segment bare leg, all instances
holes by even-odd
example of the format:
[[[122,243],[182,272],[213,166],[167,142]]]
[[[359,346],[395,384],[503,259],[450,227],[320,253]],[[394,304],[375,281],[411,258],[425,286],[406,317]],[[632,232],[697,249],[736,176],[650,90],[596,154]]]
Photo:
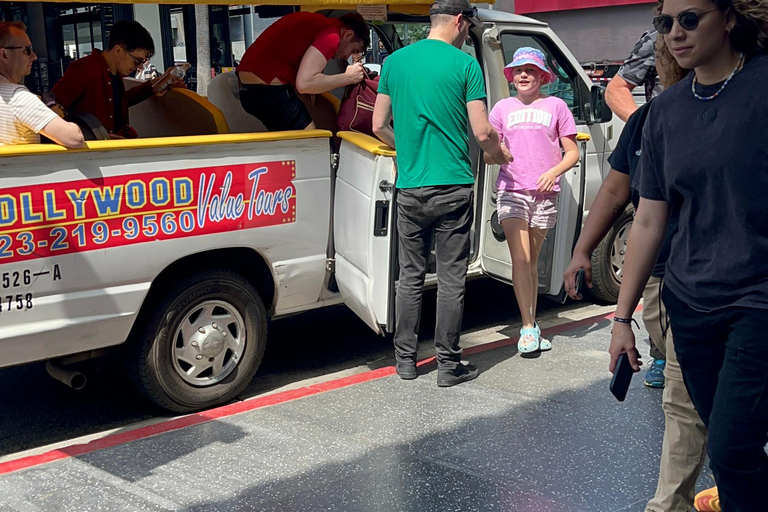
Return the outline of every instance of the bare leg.
[[[528,226],[526,220],[515,218],[508,218],[501,222],[508,244],[512,260],[512,274],[513,286],[522,318],[523,328],[532,328],[534,324],[534,306],[532,294],[531,271],[531,243]]]
[[[541,249],[548,230],[546,229],[530,228],[529,230],[531,250],[531,271],[533,315],[535,321],[538,301],[538,271],[537,264]]]

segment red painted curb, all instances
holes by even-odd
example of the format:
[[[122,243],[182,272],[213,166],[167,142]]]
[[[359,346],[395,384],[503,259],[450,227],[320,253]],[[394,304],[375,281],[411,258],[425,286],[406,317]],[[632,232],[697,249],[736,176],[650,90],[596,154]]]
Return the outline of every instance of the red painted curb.
[[[51,462],[81,455],[169,432],[269,406],[275,405],[310,396],[394,375],[396,370],[392,366],[382,368],[297,389],[242,401],[181,417],[170,419],[157,424],[107,436],[84,444],[76,444],[40,454],[0,463],[0,474],[5,474]],[[563,324],[545,330],[541,333],[550,336],[613,317],[613,312]],[[507,339],[467,348],[464,353],[470,355],[484,352],[516,344],[517,337]],[[436,361],[434,357],[429,357],[418,362],[418,366],[430,365]],[[643,306],[639,306],[636,311],[640,311]]]

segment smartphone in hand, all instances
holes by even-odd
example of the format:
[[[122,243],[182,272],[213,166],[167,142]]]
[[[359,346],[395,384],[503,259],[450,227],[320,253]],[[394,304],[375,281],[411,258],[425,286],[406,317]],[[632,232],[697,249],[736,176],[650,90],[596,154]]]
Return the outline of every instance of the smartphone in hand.
[[[610,391],[615,396],[618,401],[624,401],[629,387],[634,370],[630,364],[628,356],[625,352],[619,355],[612,379],[610,383]]]
[[[575,293],[578,295],[582,295],[583,291],[584,281],[585,272],[583,268],[580,268],[577,272],[575,278]]]

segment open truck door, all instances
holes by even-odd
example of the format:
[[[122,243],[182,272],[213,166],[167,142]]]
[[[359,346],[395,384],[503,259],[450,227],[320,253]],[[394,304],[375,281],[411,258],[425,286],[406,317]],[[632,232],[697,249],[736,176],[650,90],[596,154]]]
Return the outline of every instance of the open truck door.
[[[606,141],[591,104],[594,100],[589,86],[583,76],[583,71],[561,52],[562,43],[552,39],[553,35],[533,28],[525,31],[501,31],[498,36],[492,29],[486,36],[496,39],[495,59],[503,59],[503,65],[511,61],[515,51],[521,47],[528,46],[541,49],[547,57],[547,64],[558,79],[541,90],[545,93],[563,99],[573,113],[579,134],[578,139],[581,156],[576,166],[561,176],[558,203],[558,216],[556,226],[548,232],[537,263],[539,278],[539,293],[563,298],[563,288],[562,276],[569,262],[582,225],[588,180],[600,180]],[[496,182],[500,166],[486,164],[481,201],[480,267],[486,274],[508,283],[512,283],[512,265],[510,251],[497,215],[496,200],[497,193]],[[491,86],[492,97],[504,97],[508,94],[515,94],[514,86],[509,83],[507,91],[500,82]],[[501,90],[494,91],[494,85]]]
[[[392,332],[394,325],[394,309],[393,305],[395,272],[394,234],[395,152],[377,140],[364,134],[352,132],[340,132],[341,143],[335,181],[333,216],[333,232],[335,248],[335,279],[344,303],[377,333]]]

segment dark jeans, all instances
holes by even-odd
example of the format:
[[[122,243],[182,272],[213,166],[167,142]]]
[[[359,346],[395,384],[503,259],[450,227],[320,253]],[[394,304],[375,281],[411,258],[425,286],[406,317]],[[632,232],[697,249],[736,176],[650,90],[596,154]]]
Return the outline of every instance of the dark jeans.
[[[438,290],[437,295],[437,318],[435,334],[438,368],[454,369],[461,361],[461,351],[459,344],[464,303],[464,295],[470,245],[470,231],[473,215],[473,189],[471,185],[461,186],[427,187],[397,190],[397,226],[399,238],[399,257],[400,271],[396,297],[396,326],[394,340],[396,359],[400,361],[414,361],[416,356],[423,287],[429,259],[432,237],[434,236],[437,261]]]
[[[754,512],[768,509],[765,492],[768,487],[768,457],[764,450],[768,437],[768,340],[765,335],[768,324],[768,310],[753,308],[734,307],[707,313],[696,312],[666,288],[662,292],[674,335],[674,342],[686,386],[698,413],[709,430],[708,454],[719,492],[723,512]]]
[[[240,100],[244,110],[261,121],[269,131],[303,130],[313,121],[306,107],[290,85],[259,85],[243,84],[240,91]]]

